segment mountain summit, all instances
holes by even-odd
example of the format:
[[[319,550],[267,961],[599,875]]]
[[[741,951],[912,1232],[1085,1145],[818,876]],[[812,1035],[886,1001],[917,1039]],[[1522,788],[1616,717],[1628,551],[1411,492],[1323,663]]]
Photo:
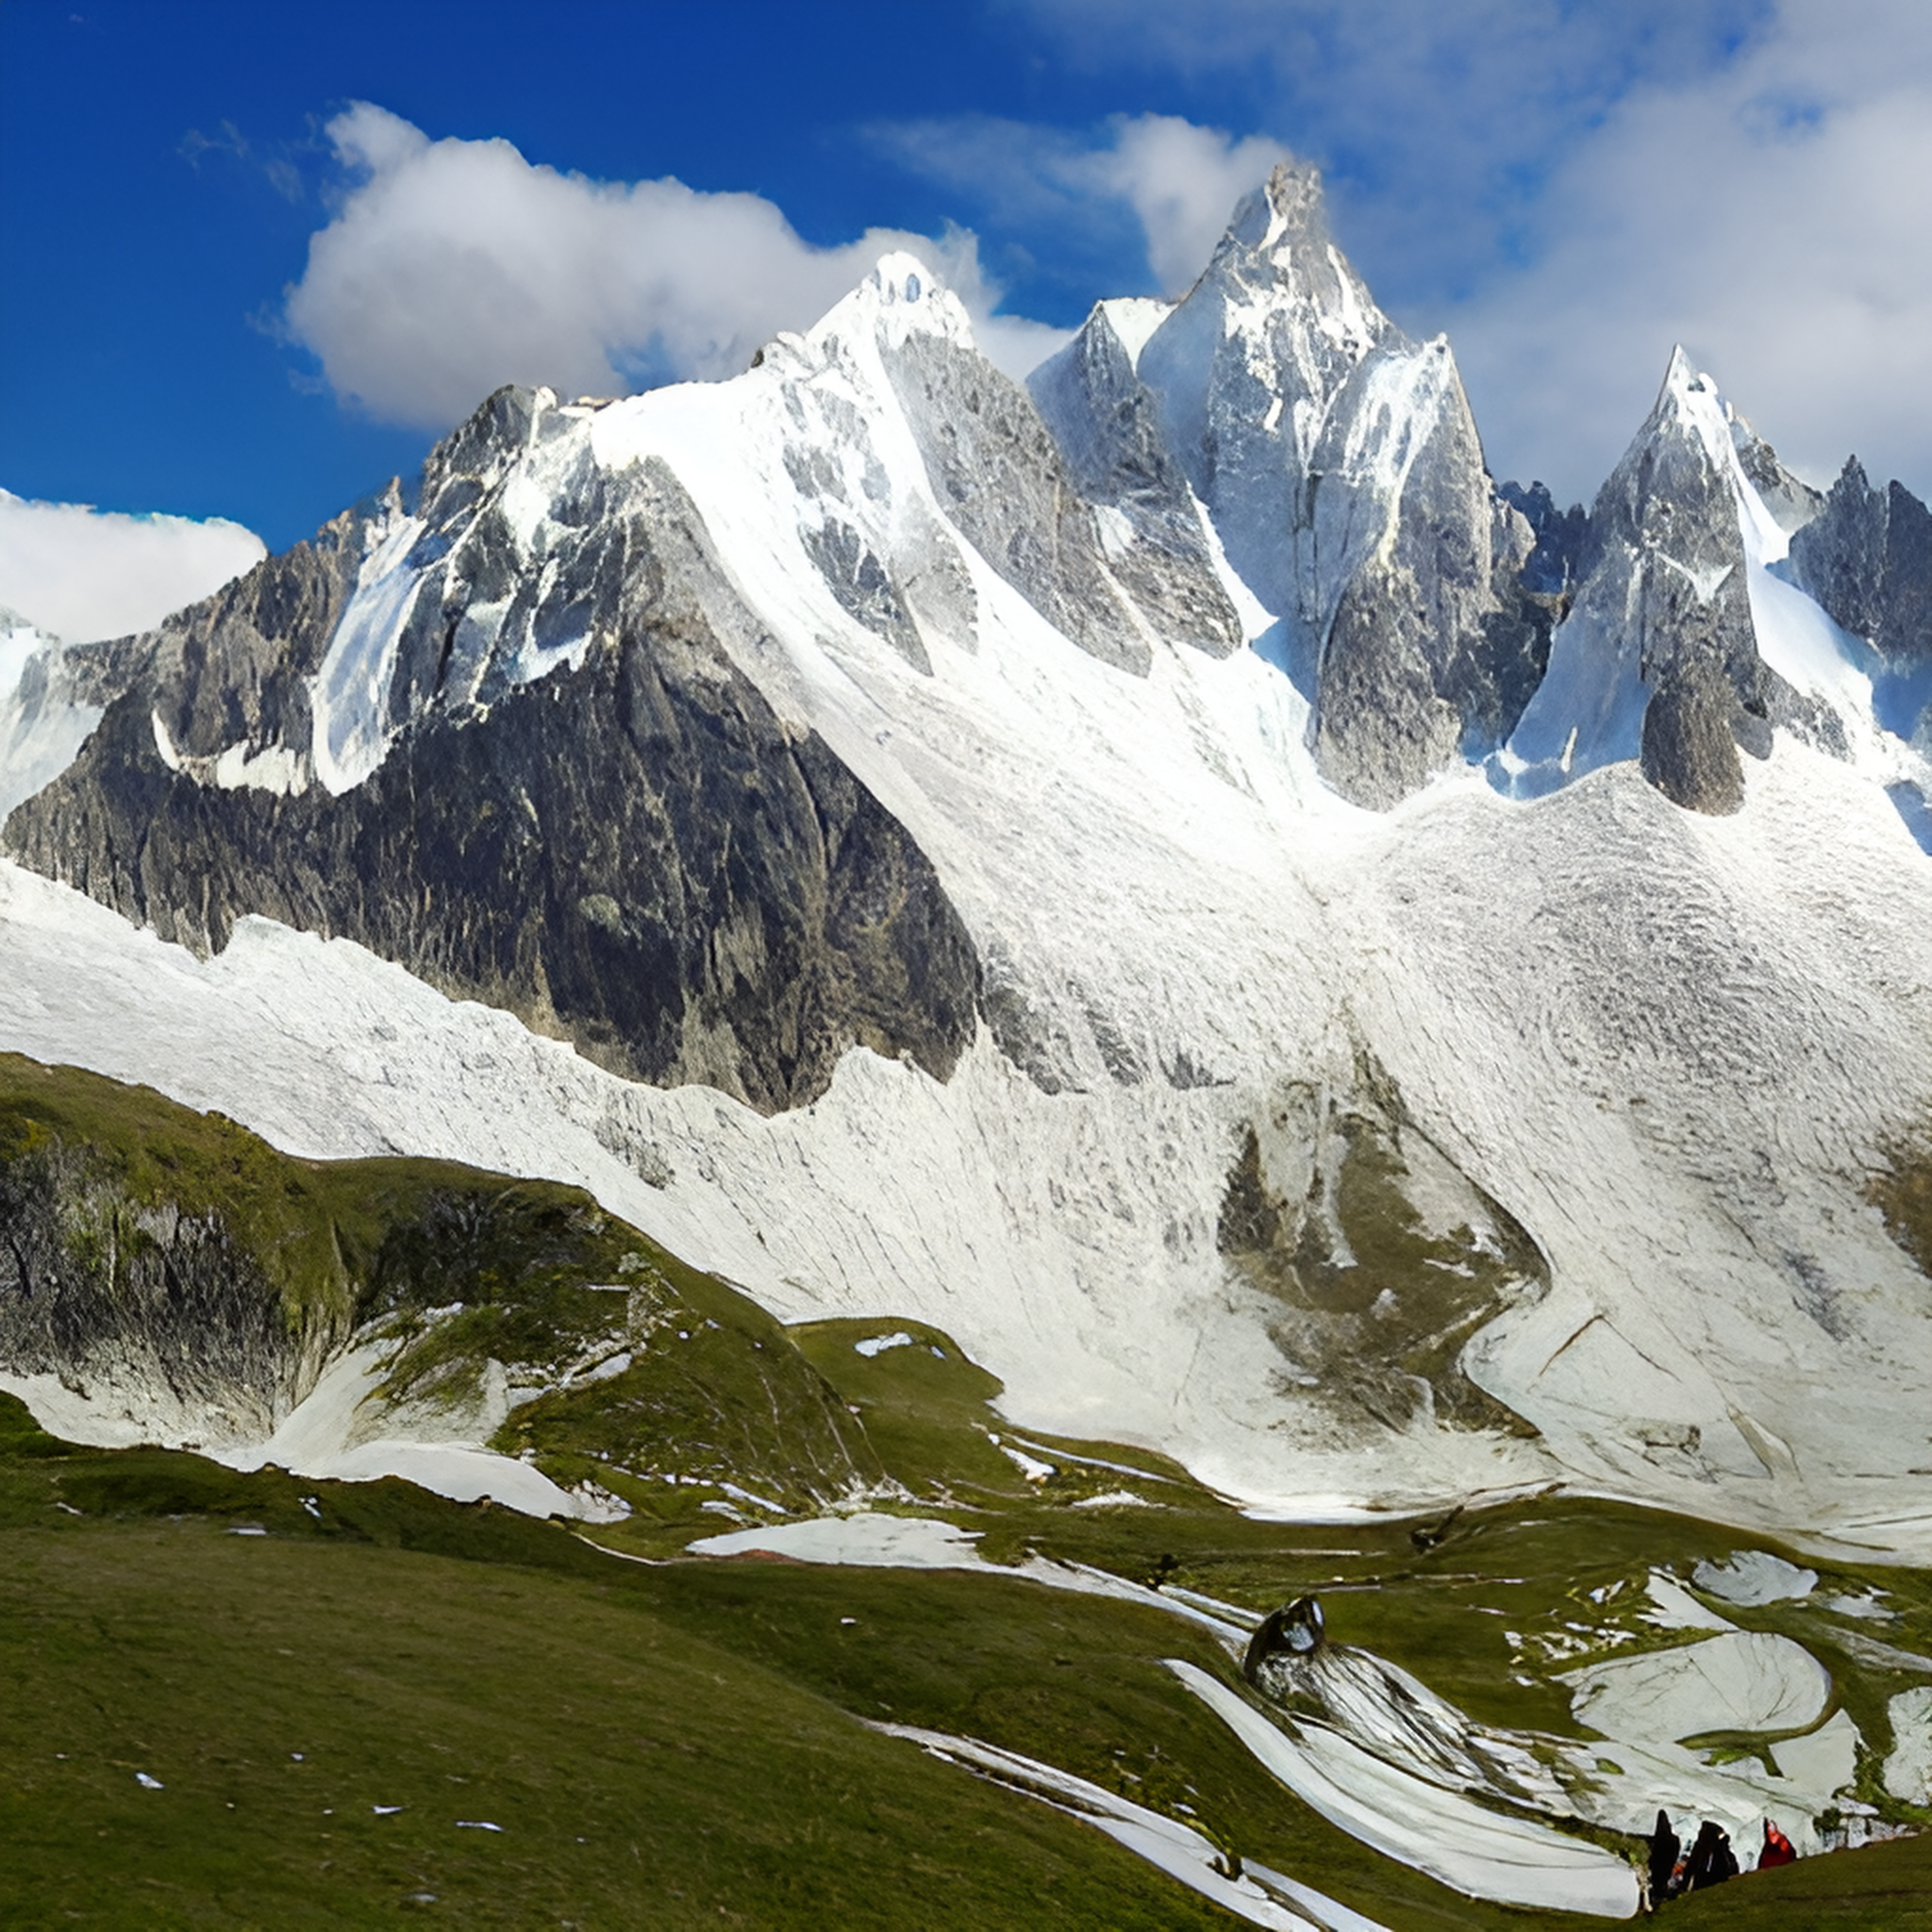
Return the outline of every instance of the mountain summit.
[[[1806,488],[1683,354],[1589,515],[1491,476],[1449,344],[1403,337],[1331,242],[1313,172],[1284,166],[1247,199],[1182,301],[1111,300],[1023,388],[978,354],[962,306],[910,255],[890,255],[810,331],[776,338],[740,376],[608,402],[505,389],[399,482],[157,631],[77,657],[39,637],[7,644],[6,743],[27,746],[4,834],[0,1044],[151,1083],[307,1154],[411,1152],[568,1181],[787,1320],[893,1314],[941,1327],[1003,1377],[1016,1420],[1165,1448],[1226,1493],[1269,1509],[1410,1507],[1512,1486],[1567,1482],[1757,1524],[1923,1547],[1932,1307],[1911,1209],[1932,1160],[1932,940],[1926,511],[1851,470],[1827,499]],[[127,1430],[134,1420],[86,1397],[64,1425]]]

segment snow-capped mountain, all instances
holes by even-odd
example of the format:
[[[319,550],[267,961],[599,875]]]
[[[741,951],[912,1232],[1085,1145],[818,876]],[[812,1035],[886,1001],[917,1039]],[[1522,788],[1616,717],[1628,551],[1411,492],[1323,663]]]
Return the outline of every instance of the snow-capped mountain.
[[[1074,343],[1034,375],[1029,388],[1091,498],[1174,528],[1204,513],[1224,556],[1271,620],[1257,641],[1314,707],[1312,748],[1324,779],[1356,802],[1385,808],[1456,763],[1466,745],[1487,750],[1507,735],[1541,672],[1549,616],[1517,580],[1533,541],[1527,523],[1491,491],[1473,419],[1446,339],[1413,345],[1381,313],[1326,233],[1316,177],[1283,168],[1243,202],[1201,281],[1168,312],[1149,303],[1102,303]]]
[[[1302,1512],[1398,1506],[1563,1480],[1793,1530],[1916,1549],[1932,1540],[1932,1302],[1881,1201],[1924,1169],[1932,1128],[1932,864],[1910,827],[1926,796],[1926,512],[1851,474],[1817,499],[1683,358],[1587,520],[1490,476],[1448,345],[1402,338],[1326,237],[1314,176],[1285,168],[1243,203],[1202,279],[1181,303],[1108,302],[1024,391],[977,354],[962,307],[911,257],[890,256],[808,334],[778,338],[741,376],[611,402],[503,391],[400,486],[105,660],[73,762],[40,768],[5,826],[0,1045],[149,1082],[306,1153],[418,1151],[583,1182],[625,1217],[782,1315],[899,1314],[941,1324],[1005,1379],[1016,1418],[1161,1446],[1249,1503]]]

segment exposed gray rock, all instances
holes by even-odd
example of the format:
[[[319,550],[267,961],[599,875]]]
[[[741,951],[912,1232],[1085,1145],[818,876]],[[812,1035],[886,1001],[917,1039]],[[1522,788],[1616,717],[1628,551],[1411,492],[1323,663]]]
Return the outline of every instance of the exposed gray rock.
[[[1500,550],[1506,584],[1512,582],[1529,550],[1527,525],[1495,502],[1474,422],[1445,339],[1419,346],[1383,344],[1362,361],[1334,400],[1310,478],[1314,610],[1322,634],[1315,697],[1315,750],[1324,778],[1357,803],[1386,809],[1457,760],[1466,740],[1484,753],[1512,727],[1529,691],[1510,666],[1536,654],[1533,626],[1508,625],[1491,575]]]
[[[100,717],[102,707],[124,687],[125,671],[118,659],[127,655],[128,640],[117,645],[67,645],[9,610],[0,608],[0,817],[49,781],[69,764]]]
[[[1932,742],[1932,512],[1896,480],[1883,492],[1872,487],[1856,457],[1849,459],[1818,517],[1793,537],[1789,566],[1791,580],[1815,598],[1842,628],[1872,642],[1881,659],[1874,682],[1874,709],[1881,725],[1906,739]]]
[[[1711,655],[1688,652],[1674,658],[1662,671],[1643,717],[1641,765],[1646,778],[1676,805],[1713,815],[1736,811],[1743,803],[1743,775],[1732,722],[1737,708],[1735,692]]]
[[[1094,510],[1075,489],[1049,432],[1026,392],[980,357],[940,336],[921,333],[884,352],[888,374],[918,443],[933,492],[947,515],[987,560],[1050,622],[1089,653],[1118,668],[1144,676],[1152,663],[1151,649],[1108,570]]]
[[[1091,504],[1118,512],[1127,528],[1109,549],[1112,571],[1158,631],[1217,656],[1226,656],[1241,644],[1241,624],[1214,569],[1208,541],[1186,476],[1165,442],[1156,398],[1140,377],[1106,304],[1097,305],[1073,342],[1036,371],[1027,384],[1076,485]]]
[[[1840,626],[1855,635],[1875,641],[1883,624],[1890,506],[1887,492],[1871,488],[1859,458],[1852,455],[1827,495],[1823,514],[1791,540],[1789,571],[1791,580],[1815,599]]]
[[[6,848],[24,862],[200,951],[217,950],[249,912],[358,941],[451,991],[488,999],[566,1036],[616,1070],[660,1083],[706,1081],[768,1110],[815,1098],[845,1047],[858,1041],[946,1077],[975,1025],[978,969],[973,946],[923,853],[817,737],[787,728],[734,666],[717,626],[756,627],[719,570],[695,508],[661,464],[629,474],[622,506],[602,503],[587,478],[576,538],[560,541],[553,568],[508,582],[501,519],[486,509],[458,537],[465,584],[487,602],[510,590],[503,624],[532,639],[591,637],[578,667],[519,684],[461,648],[475,605],[408,627],[394,676],[413,710],[389,758],[354,790],[226,788],[163,761],[150,719],[166,705],[192,744],[268,719],[257,639],[287,633],[294,663],[315,663],[339,595],[326,550],[262,566],[244,626],[235,613],[246,583],[175,621],[154,674],[112,705],[76,764],[7,821]],[[445,503],[470,480],[448,459],[426,471],[425,494]],[[528,414],[495,398],[489,410],[523,435]],[[470,425],[456,440],[464,451],[490,448]],[[284,589],[289,616],[263,614]]]
[[[1546,485],[1535,480],[1527,488],[1511,481],[1497,485],[1498,499],[1524,517],[1535,544],[1519,568],[1524,588],[1538,594],[1561,597],[1573,588],[1588,527],[1588,518],[1580,503],[1559,511]]]
[[[1790,536],[1811,522],[1823,510],[1824,495],[1786,469],[1770,441],[1761,437],[1745,418],[1731,409],[1729,416],[1732,441],[1740,470],[1781,529]]]
[[[1324,777],[1346,798],[1379,810],[1391,807],[1455,760],[1462,735],[1462,721],[1456,708],[1439,695],[1427,662],[1435,638],[1427,625],[1426,592],[1408,565],[1377,559],[1361,570],[1341,597],[1322,658],[1315,720],[1315,755]]]
[[[917,627],[887,569],[854,525],[830,516],[821,526],[803,532],[807,549],[843,608],[874,634],[886,641],[921,673],[931,675],[931,663]]]

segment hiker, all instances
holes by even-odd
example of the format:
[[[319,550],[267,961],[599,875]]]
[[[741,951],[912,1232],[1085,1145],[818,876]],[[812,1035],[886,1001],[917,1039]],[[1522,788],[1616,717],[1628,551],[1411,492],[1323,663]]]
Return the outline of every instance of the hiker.
[[[1794,1861],[1798,1856],[1790,1841],[1774,1824],[1767,1819],[1764,1824],[1764,1839],[1756,1868],[1762,1871],[1785,1865]]]
[[[1656,1828],[1650,1839],[1648,1858],[1649,1894],[1653,1907],[1659,1905],[1673,1895],[1673,1882],[1678,1862],[1681,1841],[1673,1830],[1668,1813],[1660,1807],[1657,1812]]]
[[[1683,1888],[1687,1892],[1701,1890],[1722,1883],[1738,1874],[1739,1868],[1726,1833],[1712,1821],[1703,1821],[1688,1861]]]

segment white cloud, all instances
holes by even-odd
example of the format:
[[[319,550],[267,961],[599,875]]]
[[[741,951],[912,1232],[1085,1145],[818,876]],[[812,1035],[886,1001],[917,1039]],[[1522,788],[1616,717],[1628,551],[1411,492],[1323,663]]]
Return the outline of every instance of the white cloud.
[[[998,295],[980,272],[974,237],[957,231],[939,241],[878,228],[841,247],[820,249],[802,242],[774,205],[754,194],[695,192],[674,179],[607,184],[531,164],[507,141],[429,140],[419,128],[365,102],[328,124],[339,160],[359,177],[329,225],[312,237],[306,275],[286,294],[288,330],[317,355],[332,389],[385,420],[435,428],[456,422],[504,381],[546,382],[568,393],[622,393],[651,380],[730,375],[779,329],[807,327],[861,279],[881,253],[900,247],[920,257],[961,296],[992,359],[1023,372],[1064,339],[1058,331],[991,313]]]
[[[1224,132],[1172,116],[1147,115],[1117,123],[1115,148],[1092,158],[1098,178],[1131,204],[1146,235],[1150,267],[1165,293],[1182,293],[1201,273],[1240,199],[1263,180],[1288,151],[1262,136],[1236,141]]]
[[[218,518],[201,522],[175,516],[104,513],[86,506],[27,501],[0,489],[0,605],[69,641],[92,641],[151,628],[172,612],[208,595],[256,564],[267,554],[260,540],[242,525]]]
[[[1144,241],[1149,270],[1164,293],[1183,293],[1204,268],[1240,199],[1261,181],[1288,150],[1264,136],[1241,139],[1174,115],[1114,116],[1108,143],[1100,146],[1064,130],[979,115],[887,125],[873,129],[875,140],[904,164],[973,198],[992,225],[1008,230],[1055,228],[1067,240],[1092,222],[1098,203],[1116,202],[1130,210]],[[1126,292],[1110,287],[1097,294]]]
[[[1543,474],[1566,493],[1586,496],[1620,453],[1652,398],[1673,341],[1681,341],[1793,465],[1824,481],[1854,448],[1875,476],[1898,476],[1923,495],[1932,489],[1932,11],[1915,0],[1786,0],[1774,25],[1725,70],[1692,86],[1634,90],[1553,181],[1538,216],[1542,248],[1522,272],[1496,277],[1460,312],[1446,313],[1494,466],[1506,472]]]
[[[1053,34],[1070,63],[1158,91],[1167,105],[1198,105],[1218,122],[1269,133],[1326,172],[1339,231],[1391,309],[1456,295],[1513,258],[1519,223],[1536,202],[1544,176],[1632,86],[1650,78],[1696,76],[1724,63],[1769,8],[1769,0],[1618,0],[1614,7],[1556,0],[1008,0]]]

